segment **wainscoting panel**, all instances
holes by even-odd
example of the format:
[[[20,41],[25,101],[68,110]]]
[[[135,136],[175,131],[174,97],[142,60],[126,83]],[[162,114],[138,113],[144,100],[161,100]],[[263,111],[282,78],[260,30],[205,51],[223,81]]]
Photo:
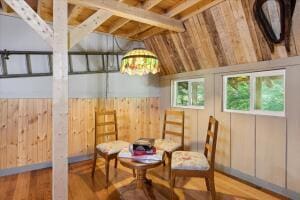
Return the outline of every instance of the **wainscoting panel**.
[[[255,176],[255,115],[236,114],[232,113],[231,116],[231,167],[251,176]]]
[[[52,129],[52,103],[51,99],[0,99],[0,169],[16,167],[45,162],[51,160],[51,151],[52,145],[51,141]],[[94,148],[94,114],[96,110],[113,109],[117,110],[119,134],[120,139],[131,142],[140,137],[161,137],[159,125],[160,121],[160,117],[159,98],[147,98],[109,98],[108,100],[102,99],[69,99],[69,156],[86,155],[92,153]]]

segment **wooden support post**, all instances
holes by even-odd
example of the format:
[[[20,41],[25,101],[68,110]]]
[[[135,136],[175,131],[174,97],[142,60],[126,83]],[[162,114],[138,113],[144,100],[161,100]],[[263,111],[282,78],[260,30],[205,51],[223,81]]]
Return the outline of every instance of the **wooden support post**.
[[[53,103],[52,112],[53,118],[52,161],[53,165],[52,176],[52,200],[68,200],[68,13],[68,7],[67,0],[53,0],[54,15],[53,22],[54,31],[53,54]]]

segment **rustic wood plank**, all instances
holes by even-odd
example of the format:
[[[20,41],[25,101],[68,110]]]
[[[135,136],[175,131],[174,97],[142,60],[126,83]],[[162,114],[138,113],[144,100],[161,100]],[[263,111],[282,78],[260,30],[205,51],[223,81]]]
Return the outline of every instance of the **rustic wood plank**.
[[[191,13],[181,18],[181,20],[185,20],[204,11],[213,7],[224,1],[225,0],[214,0],[210,1],[205,1],[208,3],[202,6],[195,11],[194,11]]]
[[[191,7],[197,3],[198,3],[202,0],[186,0],[179,4],[175,5],[175,7],[170,9],[166,14],[166,16],[171,17],[173,17],[185,10]]]

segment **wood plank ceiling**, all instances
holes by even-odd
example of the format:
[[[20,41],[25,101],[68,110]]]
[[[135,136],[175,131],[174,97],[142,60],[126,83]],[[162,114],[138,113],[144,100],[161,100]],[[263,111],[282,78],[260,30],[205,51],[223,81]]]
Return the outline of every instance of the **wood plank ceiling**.
[[[84,22],[93,15],[94,18],[101,16],[100,22],[94,24],[96,32],[102,32],[112,34],[120,37],[137,40],[143,40],[155,34],[160,33],[166,30],[181,32],[185,30],[182,21],[198,13],[223,0],[113,0],[109,1],[103,0],[69,0],[69,25],[76,27]],[[52,22],[53,18],[53,0],[25,0],[45,21]],[[7,14],[14,15],[14,11],[5,3],[5,0],[0,0],[1,8],[1,12]],[[94,15],[97,11],[102,10],[107,13],[98,13]]]
[[[300,1],[296,6],[293,22],[290,44],[291,50],[289,53],[285,48],[284,43],[277,44],[273,53],[270,50],[265,39],[256,22],[252,10],[255,0],[226,0],[213,7],[195,15],[183,22],[187,30],[182,33],[167,32],[150,37],[144,41],[147,49],[151,50],[157,54],[161,64],[162,74],[173,74],[203,69],[234,65],[239,64],[259,62],[300,55],[300,23],[298,22],[300,18]],[[275,1],[269,1],[266,7],[266,13],[272,24],[276,29],[280,28],[279,17],[279,10]]]

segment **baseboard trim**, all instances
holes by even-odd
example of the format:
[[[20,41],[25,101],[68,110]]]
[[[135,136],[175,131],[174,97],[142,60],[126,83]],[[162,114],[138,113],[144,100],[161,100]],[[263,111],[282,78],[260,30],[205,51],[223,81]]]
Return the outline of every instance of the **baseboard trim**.
[[[22,173],[30,171],[38,170],[52,167],[52,162],[48,161],[50,162],[46,162],[29,165],[18,167],[11,168],[5,169],[0,170],[0,177],[3,176],[13,175],[15,174]],[[73,156],[68,158],[68,162],[69,164],[78,162],[87,160],[92,159],[92,155],[90,153],[89,155],[85,155]]]
[[[289,198],[292,199],[300,199],[300,193],[295,192],[281,187],[271,183],[269,183],[256,177],[251,176],[239,171],[240,170],[233,169],[222,165],[216,164],[216,169],[229,175],[245,181],[260,187],[266,189],[270,191]]]

